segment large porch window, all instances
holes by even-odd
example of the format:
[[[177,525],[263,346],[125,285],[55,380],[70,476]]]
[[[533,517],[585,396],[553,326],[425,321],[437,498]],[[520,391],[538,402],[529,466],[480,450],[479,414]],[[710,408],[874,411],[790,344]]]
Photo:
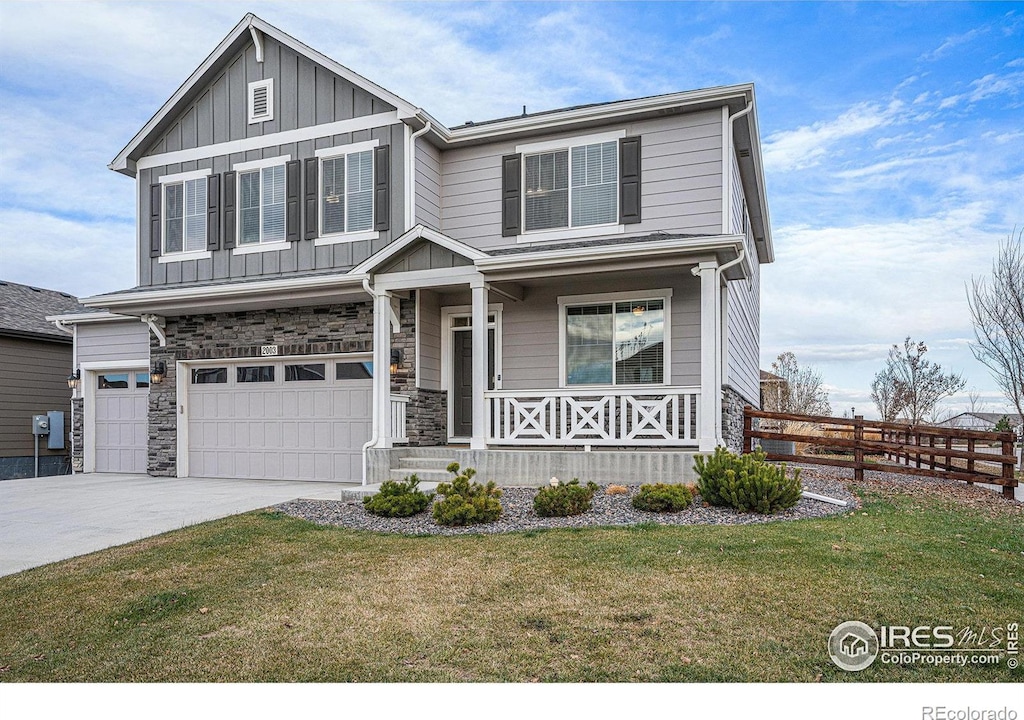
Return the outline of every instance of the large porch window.
[[[563,377],[565,385],[653,385],[666,383],[668,357],[665,349],[668,339],[667,307],[669,294],[664,290],[652,295],[638,294],[634,297],[618,294],[598,300],[591,298],[560,298],[564,342]]]

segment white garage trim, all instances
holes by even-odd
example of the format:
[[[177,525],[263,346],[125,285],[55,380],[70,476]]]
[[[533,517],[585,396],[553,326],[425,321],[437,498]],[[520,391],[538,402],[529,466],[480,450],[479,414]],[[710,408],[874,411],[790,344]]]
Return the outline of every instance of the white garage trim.
[[[189,390],[191,386],[191,370],[195,368],[227,366],[232,367],[241,364],[305,363],[338,361],[373,362],[373,354],[365,352],[355,353],[321,354],[310,355],[237,357],[183,361],[176,362],[175,371],[177,398],[176,424],[177,436],[176,443],[177,455],[176,472],[178,478],[190,477],[189,457],[190,453],[189,428]],[[374,374],[380,369],[374,367]]]
[[[141,370],[148,371],[149,363],[148,358],[137,359],[111,360],[82,362],[79,366],[82,372],[83,398],[83,472],[88,473],[96,472],[96,454],[95,450],[96,434],[96,387],[99,374],[121,370],[136,371]]]

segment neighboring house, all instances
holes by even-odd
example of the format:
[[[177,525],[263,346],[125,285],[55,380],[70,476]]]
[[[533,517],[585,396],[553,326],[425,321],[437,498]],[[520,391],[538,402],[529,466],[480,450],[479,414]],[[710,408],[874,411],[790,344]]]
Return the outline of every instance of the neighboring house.
[[[35,474],[35,437],[33,433],[33,417],[53,411],[61,412],[67,420],[68,376],[73,366],[72,334],[57,327],[45,319],[50,315],[85,309],[69,294],[0,280],[0,479],[30,477]],[[65,467],[68,454],[66,448],[68,427],[54,428],[52,443],[48,435],[39,437],[39,475],[60,474]]]
[[[100,424],[137,425],[138,452],[116,460],[153,475],[358,480],[376,481],[417,471],[422,479],[441,479],[446,462],[457,460],[502,483],[540,482],[555,474],[597,481],[679,479],[692,473],[692,453],[741,444],[743,404],[758,405],[759,265],[774,260],[752,85],[739,85],[599,104],[447,127],[419,108],[248,14],[109,165],[136,182],[139,218],[138,287],[85,300],[99,312],[78,325],[83,417],[81,466],[86,470],[115,469],[97,446]],[[139,380],[147,371],[163,374],[147,388]],[[118,377],[118,388],[103,387],[110,374]],[[122,403],[100,403],[119,392]]]
[[[781,407],[781,399],[788,394],[789,390],[788,383],[784,378],[768,371],[759,370],[760,386],[760,405],[765,408],[773,404]],[[779,411],[777,407],[773,411]]]
[[[997,423],[1004,417],[1008,419],[1011,429],[1017,433],[1021,423],[1021,418],[1015,413],[965,412],[954,416],[936,425],[945,427],[985,431],[992,431]]]

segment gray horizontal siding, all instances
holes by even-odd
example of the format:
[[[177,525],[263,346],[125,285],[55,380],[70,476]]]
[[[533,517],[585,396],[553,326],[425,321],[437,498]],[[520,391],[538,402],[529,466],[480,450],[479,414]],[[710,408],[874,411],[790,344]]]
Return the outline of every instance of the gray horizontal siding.
[[[630,233],[669,231],[702,234],[720,234],[722,226],[722,158],[721,113],[718,109],[699,112],[553,135],[549,139],[566,138],[617,129],[642,137],[642,223],[627,227]],[[485,250],[515,245],[515,238],[501,237],[500,173],[502,156],[515,151],[515,140],[447,151],[442,154],[441,175],[442,197],[441,230],[456,239]],[[539,136],[530,141],[547,139]]]
[[[727,375],[726,382],[739,392],[745,400],[756,407],[760,407],[759,376],[759,276],[760,269],[755,256],[751,263],[753,271],[749,288],[746,279],[728,282],[727,319]]]
[[[116,362],[130,360],[144,360],[148,362],[149,354],[149,327],[140,321],[124,321],[120,322],[81,324],[77,330],[77,359],[79,363],[108,362],[112,363],[111,369],[116,369]]]
[[[72,368],[72,346],[67,344],[16,338],[0,337],[0,457],[21,457],[34,455],[34,438],[32,434],[32,416],[54,410],[70,413],[70,393],[66,379]],[[46,438],[40,439],[40,456],[47,456],[63,452],[46,450]],[[70,428],[69,416],[65,414],[65,431]]]
[[[419,324],[417,329],[419,341],[419,366],[417,370],[417,377],[420,387],[439,391],[441,387],[441,331],[439,301],[438,293],[428,290],[420,290],[417,296],[420,304],[419,311]]]
[[[502,356],[503,390],[554,389],[559,387],[559,315],[557,298],[562,295],[591,295],[597,290],[593,280],[579,279],[553,286],[531,287],[522,302],[504,302],[502,319]],[[600,292],[642,291],[667,287],[673,288],[671,308],[671,384],[696,386],[700,384],[700,351],[699,282],[687,274],[678,273],[671,276],[646,277],[642,280],[623,278],[605,281],[600,284]]]
[[[418,137],[415,156],[416,160],[415,187],[416,222],[440,231],[441,224],[440,217],[441,195],[441,166],[440,151],[422,138]]]
[[[237,255],[227,249],[214,250],[212,258],[163,263],[149,255],[150,231],[148,222],[140,222],[140,284],[155,286],[186,282],[249,277],[272,277],[294,272],[328,269],[348,269],[380,250],[403,231],[405,224],[404,178],[405,170],[403,125],[397,124],[380,128],[324,137],[240,153],[140,170],[139,181],[141,217],[148,218],[150,209],[149,186],[164,175],[209,168],[215,173],[227,172],[237,163],[286,155],[299,160],[315,156],[315,150],[377,139],[380,144],[390,144],[391,179],[390,186],[390,231],[381,232],[378,240],[317,246],[310,240],[295,241],[283,250]]]
[[[264,37],[264,63],[256,62],[255,47],[250,43],[227,63],[226,69],[209,84],[195,93],[193,101],[170,125],[160,138],[151,145],[144,154],[149,155],[253,137],[394,110],[394,106],[356,86],[277,42],[272,38]],[[249,125],[247,103],[248,83],[269,78],[274,80],[274,119]]]

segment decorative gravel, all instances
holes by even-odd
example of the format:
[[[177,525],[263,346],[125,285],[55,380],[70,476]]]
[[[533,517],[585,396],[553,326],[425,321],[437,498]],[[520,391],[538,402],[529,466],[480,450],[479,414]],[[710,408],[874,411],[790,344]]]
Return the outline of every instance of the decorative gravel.
[[[603,526],[625,526],[643,523],[657,523],[663,525],[740,525],[809,518],[819,518],[849,512],[859,506],[857,498],[847,489],[845,479],[825,476],[804,470],[801,477],[807,491],[848,502],[846,507],[803,498],[791,509],[770,515],[744,513],[728,508],[705,506],[698,495],[689,509],[676,513],[656,513],[637,510],[632,507],[631,498],[639,491],[639,485],[629,486],[629,494],[606,495],[603,487],[594,495],[591,510],[581,515],[559,518],[541,518],[534,513],[532,503],[538,488],[503,487],[501,500],[503,511],[498,521],[464,527],[444,527],[435,523],[429,509],[411,518],[382,518],[365,512],[362,501],[296,500],[276,506],[275,510],[320,524],[380,532],[407,534],[453,535],[485,533],[499,533],[543,529]]]

